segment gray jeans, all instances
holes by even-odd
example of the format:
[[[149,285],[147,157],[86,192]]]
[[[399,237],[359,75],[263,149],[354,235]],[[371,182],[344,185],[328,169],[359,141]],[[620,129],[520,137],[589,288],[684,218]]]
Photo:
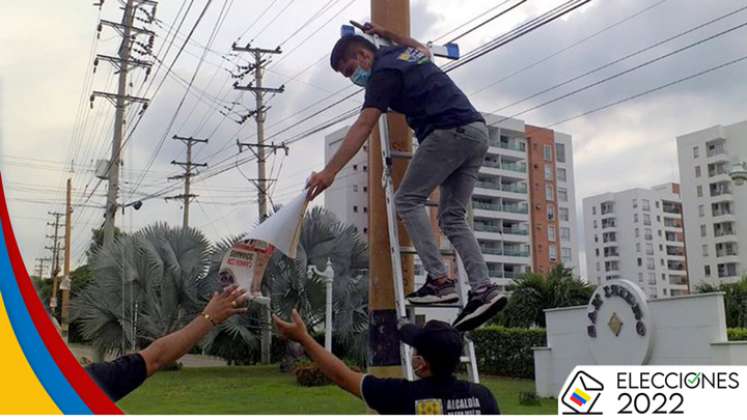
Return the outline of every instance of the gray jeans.
[[[436,187],[440,185],[440,198],[438,220],[441,229],[456,249],[464,264],[472,291],[484,285],[489,281],[488,270],[477,241],[466,221],[466,213],[477,178],[478,172],[488,148],[488,131],[485,123],[478,122],[451,129],[435,130],[427,136],[417,150],[396,193],[395,200],[398,212],[403,221],[426,271],[433,277],[446,276],[448,272],[443,262],[433,234],[432,227],[425,209],[425,204],[429,196]]]

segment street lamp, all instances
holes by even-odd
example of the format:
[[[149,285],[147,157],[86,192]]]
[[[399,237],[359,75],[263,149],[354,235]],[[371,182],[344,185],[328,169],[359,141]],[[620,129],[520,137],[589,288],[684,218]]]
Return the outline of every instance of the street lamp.
[[[736,185],[740,186],[744,184],[747,179],[747,163],[743,161],[737,161],[732,164],[731,170],[730,168],[729,174],[732,180]]]
[[[307,275],[310,277],[315,274],[323,278],[326,286],[326,303],[325,326],[325,349],[330,352],[332,351],[332,313],[333,289],[332,289],[334,277],[334,271],[332,267],[331,260],[328,259],[326,268],[323,272],[319,271],[316,265],[308,265]]]

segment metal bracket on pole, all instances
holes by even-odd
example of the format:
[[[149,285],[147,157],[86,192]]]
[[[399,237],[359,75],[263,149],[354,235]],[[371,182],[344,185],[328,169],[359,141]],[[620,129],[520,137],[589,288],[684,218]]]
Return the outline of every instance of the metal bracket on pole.
[[[391,46],[395,44],[390,41],[377,36],[376,38],[379,42],[374,42],[374,37],[363,32],[364,26],[357,22],[350,20],[351,25],[342,25],[341,30],[341,36],[359,35],[368,39],[378,46]],[[426,46],[430,49],[431,53],[435,56],[452,60],[456,60],[460,58],[460,53],[458,44],[454,43],[450,43],[443,45],[435,45],[431,42],[428,42]]]

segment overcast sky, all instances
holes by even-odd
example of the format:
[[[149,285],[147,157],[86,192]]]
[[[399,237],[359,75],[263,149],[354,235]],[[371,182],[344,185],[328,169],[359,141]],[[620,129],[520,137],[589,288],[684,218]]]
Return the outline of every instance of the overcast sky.
[[[212,43],[171,129],[167,129],[185,92],[185,84],[169,76],[153,98],[154,91],[208,0],[196,0],[165,59],[168,28],[179,24],[181,2],[160,1],[157,13],[158,22],[147,27],[156,32],[155,50],[165,64],[146,82],[156,81],[146,95],[153,100],[124,149],[123,201],[129,202],[173,184],[178,195],[179,184],[165,179],[180,172],[168,162],[185,159],[185,146],[170,139],[172,135],[209,137],[209,145],[195,145],[194,160],[216,168],[236,160],[235,138],[253,141],[256,128],[252,121],[240,126],[215,110],[236,101],[235,111],[253,107],[254,97],[231,90],[230,63],[223,57],[242,33],[241,44],[252,40],[255,47],[274,48],[283,42],[284,54],[273,57],[265,78],[265,86],[285,85],[286,92],[271,99],[266,132],[279,144],[361,103],[359,95],[303,123],[299,120],[350,92],[352,87],[299,114],[300,110],[351,84],[330,70],[325,56],[339,35],[339,26],[351,19],[367,21],[370,2],[365,0],[213,0],[173,69],[179,79],[190,81],[207,44]],[[92,90],[115,92],[117,76],[103,60],[92,74],[92,53],[116,55],[120,37],[106,26],[95,42],[97,19],[121,20],[120,2],[107,0],[101,12],[87,1],[42,1],[34,2],[2,2],[0,8],[0,163],[14,229],[29,271],[39,256],[48,256],[49,211],[63,211],[65,178],[73,177],[75,202],[86,206],[74,209],[73,266],[80,264],[93,227],[101,226],[106,183],[101,183],[88,201],[84,201],[98,184],[91,169],[96,160],[110,157],[113,108],[105,99],[97,99],[92,110],[87,100]],[[747,21],[746,10],[524,103],[506,107],[522,98],[744,6],[741,0],[593,0],[586,6],[449,74],[481,111],[511,115]],[[747,84],[744,77],[747,63],[742,62],[639,98],[553,127],[574,137],[577,208],[587,195],[678,181],[675,136],[707,127],[747,119]],[[746,55],[745,29],[739,29],[593,88],[517,117],[542,127]],[[257,220],[256,192],[238,169],[203,180],[197,177],[192,191],[201,195],[191,209],[191,223],[213,240],[247,230]],[[412,35],[424,41],[435,39],[500,3],[494,0],[412,0]],[[288,158],[280,154],[268,162],[279,182],[272,189],[274,201],[281,204],[298,193],[310,171],[321,168],[323,161],[323,137],[339,124],[292,144]],[[529,0],[515,10],[458,41],[463,54],[561,3],[557,0]],[[146,200],[140,210],[117,214],[117,225],[128,232],[157,221],[181,224],[181,203],[158,198]],[[132,70],[130,95],[142,94],[143,70]],[[564,49],[546,62],[506,78],[521,68]],[[291,38],[292,33],[324,6],[331,6]],[[256,167],[253,161],[240,167],[246,176],[255,177]],[[159,144],[163,144],[148,172],[144,172]],[[210,41],[222,10],[225,18]],[[579,246],[583,240],[579,218]],[[137,119],[133,112],[128,131]],[[594,37],[578,42],[612,25]]]

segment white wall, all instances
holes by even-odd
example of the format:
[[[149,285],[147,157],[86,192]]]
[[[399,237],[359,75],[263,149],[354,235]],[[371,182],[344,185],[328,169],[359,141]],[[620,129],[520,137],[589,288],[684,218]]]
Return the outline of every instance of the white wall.
[[[653,321],[653,327],[647,332],[651,335],[653,348],[648,365],[726,365],[745,364],[747,360],[747,342],[727,342],[723,297],[722,293],[713,293],[652,300],[648,301],[649,315]],[[587,317],[587,306],[545,310],[547,325],[547,347],[534,349],[536,392],[542,397],[556,397],[566,378],[576,366],[597,364],[590,350],[586,333]],[[625,342],[620,342],[620,350],[625,351]],[[606,320],[599,325],[604,328]]]

